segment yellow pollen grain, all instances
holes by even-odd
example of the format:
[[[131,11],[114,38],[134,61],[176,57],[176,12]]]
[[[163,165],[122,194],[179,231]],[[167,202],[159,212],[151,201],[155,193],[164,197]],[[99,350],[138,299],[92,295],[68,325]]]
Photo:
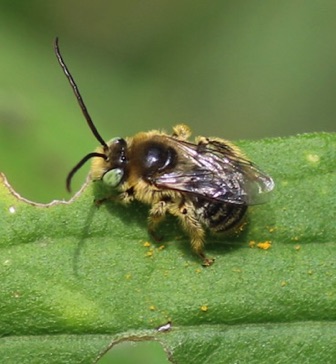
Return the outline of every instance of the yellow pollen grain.
[[[147,241],[142,245],[145,247],[149,247],[152,245]]]
[[[301,249],[301,245],[295,245],[294,248],[297,252],[298,251]]]
[[[257,247],[264,250],[269,250],[267,249],[271,248],[271,241],[264,241],[266,242],[261,242],[257,244]]]
[[[254,241],[250,241],[249,243],[249,247],[252,248],[254,248],[256,246],[256,242]]]
[[[157,308],[153,305],[149,306],[149,308],[151,311],[155,311],[156,309]]]
[[[201,311],[203,312],[207,312],[208,310],[208,306],[206,305],[202,305],[200,308]]]
[[[161,250],[165,249],[165,247],[166,246],[162,245],[161,246],[160,245],[158,249]]]
[[[146,257],[152,257],[153,255],[153,250],[149,250],[146,254]]]

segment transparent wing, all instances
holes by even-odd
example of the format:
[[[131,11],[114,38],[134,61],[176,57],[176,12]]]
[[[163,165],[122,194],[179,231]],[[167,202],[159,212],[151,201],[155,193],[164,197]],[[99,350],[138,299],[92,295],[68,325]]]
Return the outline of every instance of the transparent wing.
[[[209,144],[199,145],[170,138],[169,142],[178,150],[179,159],[177,164],[171,171],[152,177],[152,182],[159,188],[171,189],[184,192],[198,195],[215,201],[250,205],[264,203],[267,199],[267,193],[271,191],[274,187],[274,183],[271,177],[270,177],[257,168],[254,164],[238,154],[231,146],[217,140],[209,140]]]

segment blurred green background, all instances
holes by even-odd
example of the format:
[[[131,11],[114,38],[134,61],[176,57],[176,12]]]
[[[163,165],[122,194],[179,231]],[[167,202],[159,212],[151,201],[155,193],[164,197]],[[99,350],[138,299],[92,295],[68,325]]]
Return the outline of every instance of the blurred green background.
[[[86,154],[94,149],[98,143],[90,133],[70,88],[54,56],[53,43],[55,36],[59,36],[61,51],[78,84],[91,115],[103,137],[108,140],[116,136],[125,136],[153,128],[163,128],[169,131],[175,123],[184,122],[190,125],[196,135],[218,136],[228,139],[252,139],[317,131],[336,131],[336,4],[335,0],[235,1],[215,0],[211,2],[190,0],[140,1],[87,1],[1,1],[0,5],[0,167],[16,190],[24,197],[40,202],[69,198],[65,188],[65,178],[69,170]],[[82,184],[88,171],[87,166],[75,176],[73,186],[75,191]]]

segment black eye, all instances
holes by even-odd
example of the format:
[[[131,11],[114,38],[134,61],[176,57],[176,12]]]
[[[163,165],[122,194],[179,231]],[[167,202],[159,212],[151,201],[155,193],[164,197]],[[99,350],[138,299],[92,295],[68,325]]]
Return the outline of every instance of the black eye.
[[[117,142],[118,148],[119,162],[121,165],[125,163],[127,159],[126,156],[126,152],[127,144],[125,140],[123,139],[118,139]]]
[[[148,147],[145,154],[143,164],[148,173],[152,172],[161,171],[169,167],[173,167],[176,161],[176,152],[171,147],[167,147],[161,144],[153,144]]]
[[[121,138],[114,138],[108,143],[109,145],[109,158],[113,167],[113,168],[117,168],[121,167],[123,168],[127,161],[127,144],[125,140]]]

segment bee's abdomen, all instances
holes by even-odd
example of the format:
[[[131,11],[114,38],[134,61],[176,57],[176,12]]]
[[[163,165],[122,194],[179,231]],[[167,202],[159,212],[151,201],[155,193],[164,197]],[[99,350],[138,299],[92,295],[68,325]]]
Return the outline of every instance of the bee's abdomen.
[[[195,203],[196,211],[199,216],[201,221],[210,229],[216,232],[223,232],[231,229],[237,226],[242,220],[247,210],[247,205],[224,203],[213,202],[203,199],[198,199]]]

